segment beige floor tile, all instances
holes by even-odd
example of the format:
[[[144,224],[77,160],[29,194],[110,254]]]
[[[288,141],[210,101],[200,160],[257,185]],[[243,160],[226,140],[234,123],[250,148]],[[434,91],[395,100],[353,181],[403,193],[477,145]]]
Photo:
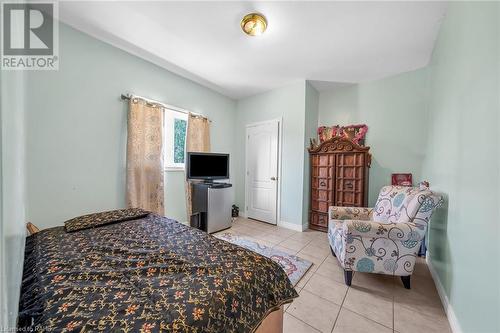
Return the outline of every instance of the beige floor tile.
[[[301,258],[309,261],[313,263],[313,267],[310,268],[310,270],[315,271],[317,270],[319,266],[323,263],[324,259],[323,259],[306,254],[299,251],[296,255]]]
[[[288,238],[289,237],[299,232],[295,231],[286,228],[280,227],[276,227],[276,228],[272,230],[272,234]]]
[[[233,225],[242,224],[244,222],[244,218],[240,217],[238,217],[234,219],[232,223]]]
[[[322,332],[331,332],[336,318],[340,308],[339,306],[324,299],[307,291],[301,290],[299,298],[296,299],[287,310],[288,313]]]
[[[296,286],[296,288],[298,288],[302,289],[304,286],[314,274],[314,270],[312,268],[314,267],[311,267],[298,282]]]
[[[404,288],[401,282],[397,281],[395,282],[394,298],[395,302],[407,307],[424,313],[431,312],[442,311],[442,305],[433,281],[429,276],[429,278],[414,276],[411,277],[411,289],[409,290]]]
[[[308,237],[309,236],[303,237],[296,237],[296,235],[293,235],[289,237],[288,236],[287,240],[292,240],[300,243],[304,245],[302,246],[305,246],[314,241],[314,238]]]
[[[394,307],[398,309],[399,312],[404,312],[404,308],[411,311],[417,312],[424,316],[437,318],[438,322],[442,318],[446,319],[444,325],[448,325],[445,313],[440,299],[434,286],[433,281],[418,280],[416,281],[412,281],[412,289],[408,290],[403,288],[401,289],[396,288],[394,299]]]
[[[339,283],[332,279],[319,275],[316,272],[309,280],[305,285],[303,289],[308,291],[314,294],[322,297],[336,304],[341,305],[347,292],[348,287],[344,284]]]
[[[330,250],[326,248],[319,247],[315,245],[315,242],[312,242],[300,250],[301,253],[304,253],[308,255],[324,259],[330,254]]]
[[[412,290],[403,290],[395,292],[394,301],[400,305],[423,313],[442,311],[444,311],[440,300],[438,295],[422,294],[416,291]]]
[[[416,276],[421,276],[425,278],[432,279],[429,268],[428,267],[425,261],[421,258],[417,258],[416,262],[415,263],[413,274],[413,276],[418,275]]]
[[[254,233],[250,234],[253,238],[265,240],[268,242],[275,244],[280,243],[274,240],[271,240],[266,237],[265,239],[266,233],[256,232]]]
[[[273,247],[274,249],[279,250],[291,255],[296,255],[298,251],[284,247],[279,244]]]
[[[266,222],[260,221],[255,219],[247,218],[243,218],[242,221],[246,223],[258,225],[272,225]]]
[[[243,238],[296,255],[314,264],[294,288],[301,294],[293,303],[285,305],[284,333],[330,331],[335,322],[334,333],[347,332],[354,333],[358,332],[389,333],[393,324],[395,331],[403,333],[413,333],[433,332],[446,333],[451,331],[430,273],[424,259],[417,258],[414,273],[411,279],[412,290],[405,289],[399,278],[385,275],[354,272],[352,288],[345,286],[343,270],[338,261],[331,253],[325,233],[309,230],[298,232],[249,219],[237,218],[232,228],[221,232],[237,235]],[[341,311],[338,304],[344,304]]]
[[[211,234],[214,236],[226,234],[229,234],[238,236],[240,234],[237,231],[231,228],[231,229],[222,230],[222,231],[214,233],[215,234]]]
[[[329,244],[328,241],[328,237],[326,233],[324,233],[320,232],[320,233],[314,235],[313,240],[317,243],[319,243],[323,245],[324,248],[325,246]]]
[[[314,235],[326,235],[326,233],[324,232],[314,230],[310,229],[307,229],[303,232],[308,233]]]
[[[277,244],[281,242],[285,239],[285,237],[281,237],[276,235],[267,233],[268,234],[264,233],[258,236],[259,239],[261,239]]]
[[[327,249],[331,254],[330,245],[327,238],[315,238],[312,243],[316,246],[322,248]]]
[[[237,230],[242,228],[245,227],[242,223],[233,223],[230,229],[231,230]]]
[[[384,297],[382,295],[370,290],[358,290],[352,287],[348,291],[343,304],[344,307],[365,317],[375,321],[387,327],[393,327],[393,303],[391,298]]]
[[[258,238],[254,236],[255,237],[246,236],[242,236],[245,238],[253,241],[259,243],[257,244],[263,245],[269,247],[273,247],[278,244],[273,242],[272,242]]]
[[[333,254],[331,254],[331,251],[329,256],[327,256],[326,261],[328,261],[332,263],[334,263],[340,266],[340,264],[337,258],[338,257],[333,256]]]
[[[289,238],[288,238],[279,243],[281,246],[296,250],[297,251],[299,251],[312,241],[308,240],[296,240]]]
[[[342,308],[339,315],[332,333],[391,333],[394,331],[389,328],[375,322],[371,320],[346,309],[347,308]]]
[[[238,226],[240,227],[235,227],[232,229],[241,234],[248,235],[252,236],[256,234],[256,230],[253,229],[249,227],[245,226]]]
[[[267,231],[252,227],[253,226],[242,226],[238,229],[241,230],[249,234],[265,234],[269,232]]]
[[[448,322],[447,318],[441,310],[436,313],[423,314],[420,312],[410,308],[408,308],[397,303],[394,303],[394,329],[399,332],[404,333],[421,333],[423,332],[430,333],[434,332],[439,333],[450,333],[452,332]]]
[[[283,332],[286,333],[312,333],[319,332],[319,331],[310,326],[298,319],[288,313],[284,313]]]
[[[290,236],[290,239],[299,240],[303,239],[312,240],[316,237],[314,233],[309,233],[311,232],[304,231]]]
[[[325,259],[325,260],[318,268],[316,272],[318,274],[329,278],[339,283],[345,284],[344,275],[344,271],[343,269],[338,262],[335,263],[327,259]],[[356,272],[354,272],[355,276]]]
[[[352,286],[357,288],[371,290],[375,292],[382,293],[389,297],[392,297],[394,292],[395,286],[395,282],[396,278],[399,279],[399,277],[389,276],[390,275],[368,273],[356,272],[353,277],[352,282]]]
[[[251,220],[247,220],[249,219],[242,221],[242,225],[243,225],[250,228],[255,229],[260,229],[266,226],[264,224],[263,222],[258,222]],[[274,226],[270,225],[268,226],[272,227]]]
[[[308,260],[312,262],[316,265],[319,267],[320,264],[323,263],[326,257],[322,257],[318,255],[316,255],[314,256],[308,253],[306,253],[301,250],[297,254],[297,256],[301,257]]]
[[[263,232],[272,232],[276,230],[277,228],[276,226],[262,223],[253,223],[250,227],[254,229]]]
[[[435,286],[434,282],[431,276],[429,274],[428,276],[424,274],[425,275],[412,275],[410,279],[411,279],[411,290],[415,290],[419,292],[427,295],[432,294],[437,294],[437,290]]]

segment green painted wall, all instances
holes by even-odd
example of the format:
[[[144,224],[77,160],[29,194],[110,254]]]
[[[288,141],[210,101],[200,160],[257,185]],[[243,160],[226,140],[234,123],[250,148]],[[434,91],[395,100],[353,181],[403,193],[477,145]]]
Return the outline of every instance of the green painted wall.
[[[42,228],[59,225],[66,219],[89,212],[123,207],[125,203],[125,160],[127,104],[119,100],[120,93],[132,92],[189,110],[207,115],[212,120],[211,137],[213,151],[234,153],[233,139],[236,102],[208,89],[62,24],[60,28],[60,62],[59,71],[34,71],[27,74],[27,183],[28,193],[27,218]],[[166,215],[181,221],[186,221],[183,172],[166,172]]]
[[[392,172],[413,172],[415,182],[426,179],[448,198],[446,206],[437,213],[431,225],[429,239],[429,254],[463,332],[500,332],[499,258],[499,237],[500,139],[498,134],[500,105],[499,3],[451,3],[438,38],[430,67],[385,79],[318,93],[304,81],[236,102],[199,85],[63,25],[60,30],[60,70],[56,72],[28,72],[25,83],[22,75],[1,73],[2,139],[1,192],[2,196],[1,301],[2,325],[11,325],[15,317],[24,238],[24,220],[30,220],[42,227],[59,225],[67,218],[92,211],[117,208],[124,205],[125,177],[126,105],[118,99],[122,92],[134,92],[209,116],[212,120],[212,151],[232,153],[231,171],[238,206],[244,207],[245,124],[283,117],[283,152],[281,220],[299,225],[307,220],[308,194],[308,165],[305,147],[317,124],[324,125],[363,123],[370,125],[366,143],[372,147],[373,161],[370,176],[370,204],[373,205],[380,187],[390,182]],[[167,215],[185,222],[184,184],[182,172],[167,172],[166,177],[166,203]],[[26,217],[24,213],[24,158],[26,154]]]
[[[0,330],[15,327],[22,274],[24,253],[25,231],[25,131],[24,107],[25,93],[25,76],[23,72],[0,71],[0,113],[1,125],[0,130],[1,134],[0,195]]]
[[[338,88],[333,90],[320,92],[319,97],[319,125],[324,126],[356,124],[365,123],[369,128],[366,138],[366,145],[371,147],[372,160],[369,183],[369,205],[373,207],[381,187],[391,183],[390,174],[397,172],[409,172],[413,174],[415,184],[422,180],[422,165],[425,153],[427,130],[428,73],[427,69],[421,69],[381,80]]]
[[[430,64],[427,68],[368,83],[354,85],[319,93],[319,125],[366,123],[369,127],[366,144],[372,147],[373,160],[370,176],[370,204],[373,205],[380,187],[390,182],[391,172],[413,172],[415,182],[424,179],[429,180],[433,189],[444,194],[447,204],[434,215],[429,232],[429,257],[442,285],[462,332],[500,332],[500,293],[499,282],[500,226],[499,194],[500,182],[500,137],[498,133],[500,126],[500,25],[500,4],[496,2],[452,2],[440,31]]]
[[[423,167],[423,172],[435,189],[442,191],[447,196],[447,205],[436,214],[432,221],[429,238],[429,251],[432,264],[435,268],[463,332],[500,332],[500,289],[499,285],[500,249],[499,177],[500,163],[499,121],[500,107],[500,63],[499,40],[500,3],[455,2],[450,4],[447,15],[442,25],[429,68],[430,72],[430,93],[427,154]]]
[[[299,225],[303,224],[303,200],[304,196],[303,189],[304,161],[305,101],[305,80],[301,82],[237,101],[237,112],[234,141],[236,149],[235,160],[236,173],[235,178],[236,202],[243,212],[245,205],[245,136],[247,124],[279,118],[283,118],[281,188],[281,221]]]
[[[304,147],[309,147],[310,139],[313,138],[317,138],[317,133],[319,110],[319,94],[313,86],[308,82],[306,82],[305,97],[305,124]],[[308,150],[304,148],[304,160],[303,193],[303,216],[302,221],[304,229],[308,228],[310,199],[310,162]]]

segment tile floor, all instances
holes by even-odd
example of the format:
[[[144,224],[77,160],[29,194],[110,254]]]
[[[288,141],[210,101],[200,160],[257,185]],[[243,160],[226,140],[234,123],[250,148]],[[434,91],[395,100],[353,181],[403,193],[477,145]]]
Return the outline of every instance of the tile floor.
[[[398,276],[397,278],[385,275],[354,273],[351,288],[345,285],[343,279],[343,271],[330,251],[326,234],[310,230],[299,232],[244,218],[237,218],[232,228],[224,231],[297,255],[310,261],[314,264],[297,285],[296,289],[300,296],[292,304],[285,306],[284,325],[284,333],[315,332],[384,333],[388,332],[411,333],[435,332],[446,333],[451,331],[433,281],[424,260],[419,258],[412,278],[412,290],[405,290]]]

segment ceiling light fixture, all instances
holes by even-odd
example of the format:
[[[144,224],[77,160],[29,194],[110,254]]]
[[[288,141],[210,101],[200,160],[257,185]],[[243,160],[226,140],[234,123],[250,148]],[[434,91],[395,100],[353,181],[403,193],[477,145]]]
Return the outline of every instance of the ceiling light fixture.
[[[267,27],[267,21],[265,17],[261,14],[257,13],[251,13],[244,16],[240,24],[242,29],[244,33],[250,36],[255,36],[262,35],[265,31]]]

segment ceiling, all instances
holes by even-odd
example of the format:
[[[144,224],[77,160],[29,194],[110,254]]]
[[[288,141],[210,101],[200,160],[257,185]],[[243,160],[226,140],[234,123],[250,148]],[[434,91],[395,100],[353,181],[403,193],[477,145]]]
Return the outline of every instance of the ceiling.
[[[262,2],[187,2],[136,1],[76,2],[60,2],[59,16],[62,21],[82,31],[235,99],[252,95],[305,79],[310,80],[317,89],[322,90],[354,83],[370,81],[423,67],[428,64],[441,22],[446,12],[446,2],[302,2],[294,1]],[[264,35],[257,37],[245,36],[238,25],[242,17],[253,10],[263,13],[268,18],[268,29]]]

